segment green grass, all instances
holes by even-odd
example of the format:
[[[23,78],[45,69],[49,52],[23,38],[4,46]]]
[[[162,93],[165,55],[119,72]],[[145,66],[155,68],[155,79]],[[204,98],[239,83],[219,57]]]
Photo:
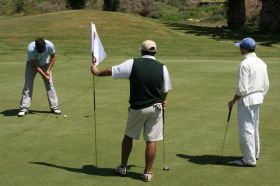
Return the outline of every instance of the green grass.
[[[221,29],[183,25],[166,25],[136,16],[118,13],[81,11],[68,11],[41,15],[20,17],[6,17],[0,20],[0,87],[1,91],[0,104],[0,144],[1,148],[0,159],[0,185],[143,185],[139,179],[144,167],[144,140],[135,141],[129,162],[131,166],[129,176],[124,178],[114,176],[114,169],[120,162],[120,147],[127,115],[128,99],[128,80],[113,80],[109,77],[97,79],[96,95],[97,99],[98,169],[95,165],[92,86],[92,77],[89,72],[90,58],[90,22],[96,23],[98,32],[109,57],[99,66],[104,67],[117,64],[129,58],[138,56],[139,44],[145,39],[154,39],[158,44],[158,59],[168,66],[172,79],[173,89],[168,96],[168,110],[166,114],[166,161],[172,170],[168,172],[162,172],[162,142],[158,146],[158,152],[153,169],[154,179],[150,185],[280,185],[278,174],[280,170],[279,157],[279,91],[280,87],[279,78],[280,64],[279,41],[274,36],[253,34],[259,42],[258,53],[268,64],[271,89],[261,109],[261,157],[256,168],[242,168],[214,164],[219,155],[226,124],[227,110],[227,103],[234,93],[235,77],[240,58],[239,51],[231,44],[244,36]],[[54,42],[57,52],[57,62],[53,70],[54,81],[63,113],[69,116],[57,118],[48,112],[48,105],[41,77],[36,77],[31,113],[22,119],[16,116],[22,88],[26,56],[26,47],[36,36],[42,36]],[[226,158],[240,156],[236,122],[236,112],[234,109],[226,141],[224,153]]]

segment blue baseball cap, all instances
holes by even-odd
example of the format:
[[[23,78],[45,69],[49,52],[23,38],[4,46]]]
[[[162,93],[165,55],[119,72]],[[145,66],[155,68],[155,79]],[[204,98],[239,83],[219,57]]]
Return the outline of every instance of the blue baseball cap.
[[[256,46],[256,43],[254,39],[250,38],[243,38],[245,39],[241,39],[243,40],[237,43],[235,43],[236,48],[237,47],[240,47],[251,50],[255,50]]]

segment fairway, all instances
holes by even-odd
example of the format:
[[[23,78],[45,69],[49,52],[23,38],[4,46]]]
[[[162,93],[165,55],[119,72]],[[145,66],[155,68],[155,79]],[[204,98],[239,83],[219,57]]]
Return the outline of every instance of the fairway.
[[[144,151],[145,143],[142,139],[134,142],[134,147],[129,160],[129,172],[127,177],[115,176],[114,170],[120,161],[121,142],[127,116],[129,85],[128,80],[114,80],[110,77],[96,79],[96,86],[98,167],[95,166],[92,79],[89,69],[91,59],[90,48],[90,22],[94,22],[108,56],[99,68],[118,64],[126,59],[139,56],[139,44],[146,39],[154,39],[158,45],[157,59],[167,65],[171,78],[173,89],[167,97],[168,107],[165,117],[165,137],[166,162],[171,171],[162,171],[162,142],[159,143],[153,171],[154,177],[150,185],[242,185],[247,186],[280,185],[279,175],[280,169],[280,137],[279,133],[280,87],[280,45],[276,42],[269,46],[263,44],[269,41],[269,37],[262,37],[257,49],[257,54],[267,63],[270,81],[270,90],[261,108],[260,121],[261,154],[256,168],[246,168],[215,164],[219,157],[227,119],[227,102],[234,96],[236,72],[241,58],[238,50],[232,43],[242,35],[234,35],[226,38],[212,37],[211,33],[199,34],[176,27],[133,15],[108,12],[74,11],[66,11],[48,14],[0,19],[0,88],[1,92],[0,103],[0,185],[43,185],[146,185],[140,180],[144,167]],[[54,42],[57,53],[57,61],[53,70],[54,83],[57,91],[61,110],[68,117],[58,116],[50,113],[42,79],[38,74],[35,80],[31,112],[22,119],[16,116],[24,81],[24,73],[27,45],[39,35]],[[229,160],[240,156],[235,104],[225,142],[224,159]]]

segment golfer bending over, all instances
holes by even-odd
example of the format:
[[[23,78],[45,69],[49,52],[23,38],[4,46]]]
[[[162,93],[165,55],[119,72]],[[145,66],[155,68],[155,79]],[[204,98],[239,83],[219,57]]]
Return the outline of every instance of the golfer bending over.
[[[256,160],[258,160],[260,152],[259,127],[259,109],[261,104],[263,103],[264,97],[267,93],[269,88],[269,82],[267,70],[267,66],[261,59],[257,57],[255,51],[256,45],[255,41],[251,38],[244,38],[240,43],[234,44],[239,47],[243,58],[238,70],[237,77],[236,94],[232,100],[228,104],[230,110],[238,99],[238,123],[239,129],[240,147],[243,157],[242,159],[234,161],[233,163],[239,166],[255,167],[257,163]]]
[[[127,173],[127,165],[129,156],[132,149],[133,139],[139,139],[142,128],[143,128],[144,138],[146,142],[146,147],[145,156],[146,164],[143,176],[142,177],[143,181],[150,181],[152,177],[152,168],[156,152],[156,142],[163,139],[163,127],[162,112],[166,105],[165,99],[166,99],[168,91],[171,90],[171,86],[169,74],[166,66],[158,62],[155,57],[156,51],[157,51],[155,41],[147,40],[141,44],[141,58],[136,58],[130,59],[116,66],[110,67],[99,71],[95,65],[91,65],[91,72],[97,76],[108,76],[112,75],[113,78],[125,78],[130,80],[130,95],[129,104],[130,102],[129,115],[127,121],[125,133],[122,143],[122,151],[121,164],[116,169],[116,173],[121,176],[125,176]]]
[[[50,109],[54,114],[62,114],[58,107],[58,101],[56,92],[53,83],[51,70],[55,62],[55,49],[53,43],[49,41],[42,38],[38,38],[34,41],[28,45],[28,59],[26,64],[25,75],[25,84],[22,92],[22,96],[20,104],[20,110],[17,116],[21,117],[27,114],[31,105],[31,101],[32,97],[34,80],[37,72],[41,75],[44,82],[47,93]]]

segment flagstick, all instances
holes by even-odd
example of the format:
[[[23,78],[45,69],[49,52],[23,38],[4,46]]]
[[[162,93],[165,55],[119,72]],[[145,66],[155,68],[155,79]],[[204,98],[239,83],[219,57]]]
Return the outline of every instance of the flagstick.
[[[95,142],[95,157],[96,167],[98,166],[97,159],[97,134],[96,119],[96,105],[95,90],[95,77],[93,74],[93,105],[94,109],[93,107],[94,111],[94,123],[95,139],[94,138]],[[94,63],[94,56],[92,52],[92,60]]]
[[[106,58],[106,54],[99,38],[96,29],[95,24],[91,23],[91,42],[92,60],[92,64],[96,64],[97,65]],[[95,139],[95,150],[96,164],[96,168],[97,166],[97,153],[97,134],[96,117],[96,107],[95,90],[95,78],[93,75],[93,90],[94,108],[94,121]],[[96,55],[98,56],[95,56]]]

